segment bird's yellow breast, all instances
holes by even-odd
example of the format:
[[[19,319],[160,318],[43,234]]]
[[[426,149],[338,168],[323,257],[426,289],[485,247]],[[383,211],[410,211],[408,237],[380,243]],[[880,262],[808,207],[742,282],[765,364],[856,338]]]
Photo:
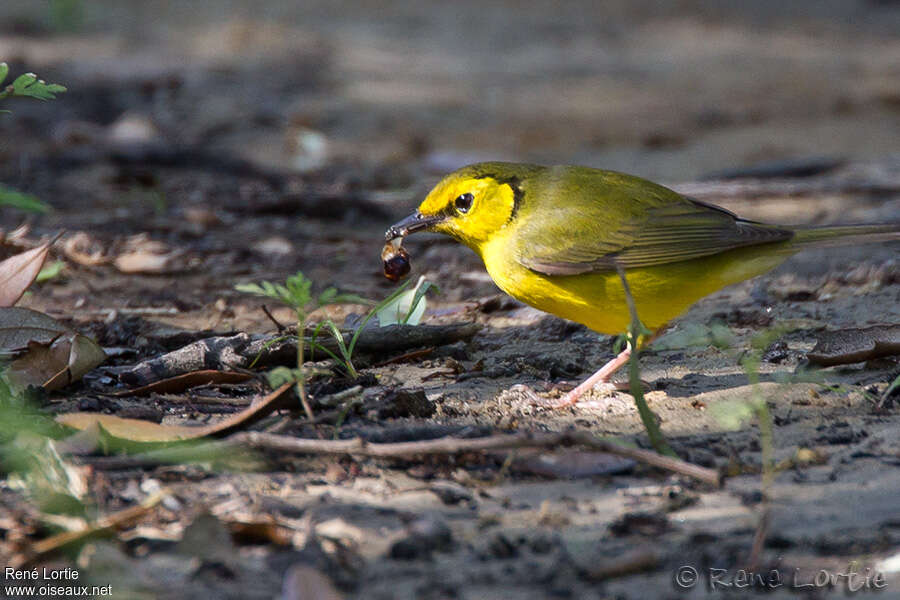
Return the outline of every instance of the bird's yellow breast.
[[[510,251],[509,238],[516,233],[512,230],[496,236],[476,250],[480,255],[493,281],[507,294],[538,309],[582,324],[597,332],[616,335],[628,330],[630,319],[624,292],[618,273],[610,271],[560,276],[548,276],[531,271],[517,262]],[[651,330],[658,329],[682,313],[697,300],[728,285],[753,277],[774,268],[788,256],[784,253],[761,247],[748,247],[698,259],[629,270],[626,275],[642,323]]]

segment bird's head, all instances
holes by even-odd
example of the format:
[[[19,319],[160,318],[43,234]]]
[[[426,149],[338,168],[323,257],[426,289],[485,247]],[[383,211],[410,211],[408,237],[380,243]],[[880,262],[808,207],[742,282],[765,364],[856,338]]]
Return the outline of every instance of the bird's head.
[[[471,165],[458,170],[444,177],[431,191],[413,214],[390,227],[385,235],[388,240],[408,235],[417,231],[431,231],[447,234],[479,252],[482,245],[514,219],[521,205],[524,195],[522,184],[529,175],[542,168],[534,165],[491,162]]]

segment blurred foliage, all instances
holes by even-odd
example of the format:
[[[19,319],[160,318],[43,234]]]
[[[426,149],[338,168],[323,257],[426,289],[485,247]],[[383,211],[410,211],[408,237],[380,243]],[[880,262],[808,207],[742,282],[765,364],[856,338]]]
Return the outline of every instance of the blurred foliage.
[[[22,193],[7,187],[0,184],[0,207],[6,206],[30,212],[41,213],[47,213],[51,208],[34,196]]]
[[[34,73],[26,73],[19,76],[10,83],[4,87],[0,87],[0,100],[12,97],[28,97],[43,100],[55,99],[57,94],[67,91],[64,86],[57,84],[49,84],[39,79]],[[16,191],[0,184],[0,207],[7,206],[31,212],[46,213],[50,207],[33,196]],[[9,73],[8,63],[0,62],[0,86],[2,86]],[[0,110],[0,113],[9,113],[9,110]]]
[[[84,23],[84,6],[81,0],[50,0],[49,7],[49,16],[51,25],[55,30],[71,32],[81,29]]]
[[[0,90],[0,100],[12,97],[28,97],[41,100],[48,100],[55,99],[57,94],[67,91],[66,87],[61,85],[48,83],[40,79],[33,73],[25,73],[16,78],[4,88]],[[4,62],[0,64],[0,86],[6,80],[9,70],[8,64]]]

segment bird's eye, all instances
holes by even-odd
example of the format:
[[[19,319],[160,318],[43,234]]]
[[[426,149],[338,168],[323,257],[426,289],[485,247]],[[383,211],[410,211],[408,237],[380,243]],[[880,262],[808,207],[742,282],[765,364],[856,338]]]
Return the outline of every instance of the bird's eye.
[[[473,194],[469,193],[465,193],[460,195],[455,199],[454,203],[456,210],[462,213],[467,213],[471,207],[474,200]]]

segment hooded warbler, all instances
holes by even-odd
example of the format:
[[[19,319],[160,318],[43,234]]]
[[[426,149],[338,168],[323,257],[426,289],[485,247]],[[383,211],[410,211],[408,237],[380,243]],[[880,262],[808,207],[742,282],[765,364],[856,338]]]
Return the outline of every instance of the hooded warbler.
[[[640,320],[650,331],[658,331],[699,299],[726,286],[767,272],[801,249],[817,246],[900,239],[900,224],[801,227],[773,225],[743,219],[725,209],[692,199],[640,177],[585,167],[485,162],[464,167],[442,178],[414,213],[386,231],[385,274],[394,280],[409,271],[408,256],[400,244],[404,236],[421,230],[447,234],[477,252],[494,282],[507,294],[536,308],[579,323],[603,334],[620,334],[627,330],[631,319],[618,270],[624,269]],[[556,406],[570,405],[595,385],[606,381],[629,358],[629,348],[564,397]]]

